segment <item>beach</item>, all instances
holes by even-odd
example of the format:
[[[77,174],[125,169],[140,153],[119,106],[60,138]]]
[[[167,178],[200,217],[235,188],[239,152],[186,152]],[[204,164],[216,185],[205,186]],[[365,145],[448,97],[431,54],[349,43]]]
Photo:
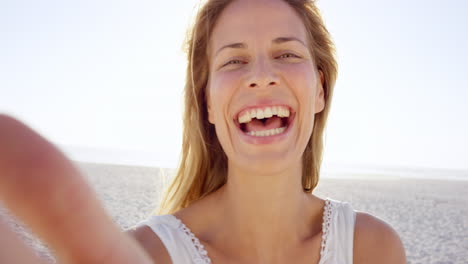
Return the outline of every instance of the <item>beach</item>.
[[[392,226],[400,236],[405,247],[408,263],[429,264],[468,263],[468,180],[420,179],[402,178],[397,175],[390,177],[368,176],[364,178],[354,177],[339,178],[327,177],[322,178],[314,194],[322,198],[329,197],[336,200],[349,202],[355,210],[369,213],[384,220]],[[168,183],[173,174],[174,170],[145,167],[84,163],[76,163],[98,195],[108,213],[119,226],[124,230],[138,223],[154,213],[154,209],[158,206],[162,191]],[[0,206],[0,214],[11,228],[18,233],[25,243],[34,248],[38,255],[52,263],[56,262],[47,247],[39,240],[20,222],[5,209]]]

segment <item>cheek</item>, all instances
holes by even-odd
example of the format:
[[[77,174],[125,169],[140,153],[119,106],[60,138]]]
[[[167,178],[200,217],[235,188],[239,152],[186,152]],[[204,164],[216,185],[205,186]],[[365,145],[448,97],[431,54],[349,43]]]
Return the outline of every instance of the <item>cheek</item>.
[[[309,63],[289,65],[283,69],[284,76],[287,76],[287,85],[291,88],[298,103],[298,112],[297,118],[301,144],[306,144],[310,137],[313,131],[315,102],[314,98],[317,87],[317,74],[313,69],[313,65]]]
[[[232,98],[239,81],[240,75],[231,72],[229,73],[223,73],[217,74],[213,76],[210,82],[210,98],[212,107],[213,115],[215,122],[221,122],[223,120],[215,121],[220,118],[224,118],[223,113],[227,113],[227,108],[229,107],[231,98]]]
[[[281,69],[288,83],[288,84],[294,92],[301,107],[307,106],[313,109],[313,97],[315,93],[316,86],[317,80],[317,75],[312,68],[315,66],[310,63],[298,63],[296,64],[287,65]]]
[[[233,87],[237,86],[242,76],[242,71],[238,70],[234,70],[236,71],[224,72],[220,72],[215,74],[212,78],[213,90],[225,92]]]

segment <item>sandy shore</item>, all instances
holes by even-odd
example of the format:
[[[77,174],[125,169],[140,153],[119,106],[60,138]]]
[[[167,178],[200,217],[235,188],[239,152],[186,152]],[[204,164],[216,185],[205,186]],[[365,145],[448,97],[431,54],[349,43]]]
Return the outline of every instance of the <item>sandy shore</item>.
[[[370,213],[385,220],[393,226],[401,236],[407,253],[408,263],[440,264],[445,263],[468,263],[468,181],[421,180],[407,179],[398,179],[396,174],[394,178],[388,178],[379,180],[371,179],[343,179],[323,178],[314,193],[321,197],[330,197],[334,199],[350,202],[356,210]],[[108,212],[113,218],[115,222],[125,229],[148,217],[157,206],[162,189],[171,172],[153,168],[94,164],[87,164],[79,163],[80,167],[98,194]],[[53,257],[48,253],[48,249],[20,222],[15,220],[5,209],[0,208],[0,212],[5,218],[7,222],[24,240],[27,244],[34,248],[40,256],[54,263]]]

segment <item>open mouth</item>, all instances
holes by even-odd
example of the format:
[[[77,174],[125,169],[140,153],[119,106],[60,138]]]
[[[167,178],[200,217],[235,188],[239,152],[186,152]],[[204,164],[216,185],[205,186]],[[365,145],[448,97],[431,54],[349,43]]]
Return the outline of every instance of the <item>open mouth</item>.
[[[290,107],[282,106],[269,106],[271,107],[254,108],[248,109],[240,112],[237,118],[234,120],[239,129],[246,134],[255,137],[266,137],[279,135],[285,133],[285,132],[291,123],[295,114]]]

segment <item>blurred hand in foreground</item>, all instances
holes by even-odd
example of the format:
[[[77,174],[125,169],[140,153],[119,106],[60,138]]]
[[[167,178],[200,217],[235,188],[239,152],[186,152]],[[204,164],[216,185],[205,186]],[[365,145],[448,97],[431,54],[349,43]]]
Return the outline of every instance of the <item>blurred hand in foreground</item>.
[[[150,258],[134,239],[122,232],[107,214],[97,198],[93,190],[72,163],[54,146],[45,139],[21,122],[11,117],[0,114],[0,200],[14,215],[20,219],[51,248],[54,253],[58,263],[69,264],[152,264]],[[0,219],[0,263],[10,263],[35,264],[44,262],[34,255],[33,250],[24,245],[21,241]]]

